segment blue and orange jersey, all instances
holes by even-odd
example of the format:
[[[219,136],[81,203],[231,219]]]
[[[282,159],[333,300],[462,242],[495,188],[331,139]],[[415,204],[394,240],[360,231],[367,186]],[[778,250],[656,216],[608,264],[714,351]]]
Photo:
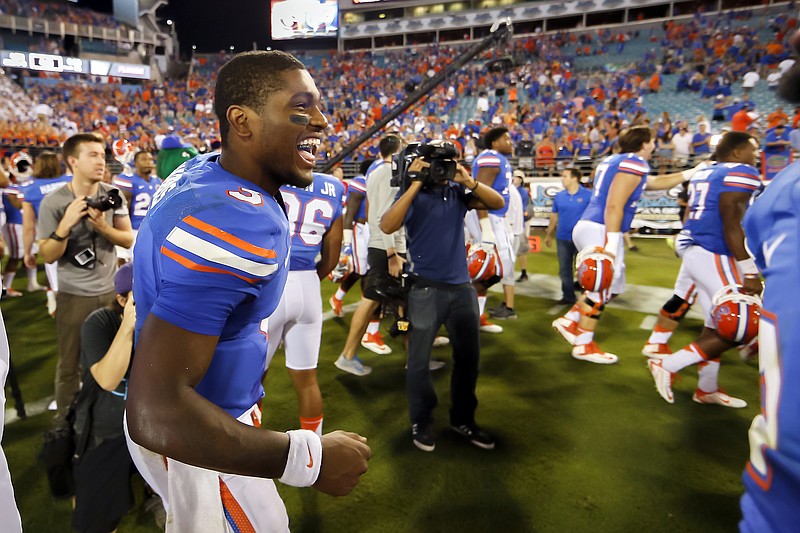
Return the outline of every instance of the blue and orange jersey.
[[[62,187],[66,184],[71,181],[72,177],[68,175],[63,175],[59,177],[50,179],[40,178],[35,178],[26,182],[21,185],[21,189],[23,202],[30,203],[33,209],[38,218],[39,209],[41,202],[46,195],[55,190]]]
[[[581,219],[595,222],[601,224],[605,224],[605,210],[611,184],[616,175],[622,173],[630,174],[640,178],[640,182],[628,199],[624,208],[623,217],[620,231],[625,232],[629,230],[636,211],[637,203],[640,198],[650,170],[649,164],[642,158],[632,153],[607,156],[597,167],[595,173],[592,197]]]
[[[732,255],[724,236],[722,218],[720,211],[720,196],[727,192],[740,192],[756,194],[763,188],[758,171],[752,166],[736,163],[717,163],[695,173],[689,184],[689,214],[684,230],[690,234],[695,244],[716,254]]]
[[[138,174],[128,175],[121,174],[114,179],[113,184],[122,190],[131,194],[131,202],[129,207],[131,224],[134,230],[138,230],[148,210],[155,192],[162,183],[161,177],[150,176],[148,181]]]
[[[494,180],[492,188],[498,192],[504,199],[504,206],[499,209],[489,211],[489,213],[499,216],[505,216],[509,205],[509,193],[508,188],[512,180],[512,171],[509,163],[505,156],[494,150],[484,150],[474,159],[472,167],[472,174],[473,178],[477,179],[478,173],[481,168],[497,168],[499,171]]]
[[[324,236],[335,220],[342,216],[342,209],[340,199],[344,190],[342,182],[330,175],[314,172],[314,182],[304,189],[286,185],[281,188],[281,194],[286,208],[291,234],[290,271],[315,270],[318,256],[321,250]]]
[[[290,241],[289,225],[279,197],[274,197],[254,184],[224,170],[218,162],[219,153],[194,158],[175,170],[156,193],[147,215],[139,230],[134,252],[134,293],[137,304],[136,339],[149,313],[176,326],[195,333],[219,337],[213,358],[205,375],[196,389],[199,394],[237,418],[263,396],[261,380],[265,368],[267,348],[267,319],[279,303],[288,273]]]
[[[356,213],[354,216],[354,220],[366,220],[366,176],[360,174],[350,180],[348,188],[349,194],[357,194],[361,196],[362,200]]]
[[[800,389],[796,385],[800,377],[800,309],[797,304],[800,294],[800,284],[797,273],[800,241],[800,163],[794,163],[779,173],[746,212],[743,222],[748,247],[766,280],[759,329],[759,367],[761,390],[761,409],[749,429],[750,454],[744,475],[745,494],[741,501],[743,518],[739,529],[746,533],[759,533],[767,531],[795,531],[800,520],[800,427],[797,420],[800,409]]]
[[[21,197],[20,188],[17,184],[11,184],[10,186],[2,190],[2,202],[6,217],[6,224],[22,224],[22,211],[11,202],[11,197],[17,198]]]

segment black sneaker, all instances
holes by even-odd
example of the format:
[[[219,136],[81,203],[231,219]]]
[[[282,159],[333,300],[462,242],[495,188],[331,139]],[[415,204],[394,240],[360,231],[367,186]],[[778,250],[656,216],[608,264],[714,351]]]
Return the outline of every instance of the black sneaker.
[[[493,309],[489,310],[489,313],[492,318],[501,319],[516,319],[517,315],[514,310],[502,304],[502,307],[498,309]]]
[[[412,424],[412,436],[414,444],[417,448],[427,452],[432,452],[435,448],[435,440],[432,423],[424,426],[417,424]]]
[[[488,308],[486,310],[491,316],[495,313],[501,312],[506,307],[504,302],[496,306]]]
[[[521,274],[515,281],[519,283],[519,282],[523,282],[528,281],[528,275],[526,274]]]
[[[466,424],[458,426],[450,425],[451,429],[469,440],[474,445],[481,448],[489,450],[494,449],[495,443],[492,437],[473,423],[474,424],[468,425]]]

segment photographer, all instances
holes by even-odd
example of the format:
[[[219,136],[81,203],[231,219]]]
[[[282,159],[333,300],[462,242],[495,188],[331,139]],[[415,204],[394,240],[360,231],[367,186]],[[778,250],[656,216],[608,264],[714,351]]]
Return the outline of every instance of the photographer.
[[[477,297],[467,269],[464,233],[464,217],[469,209],[499,209],[505,204],[502,196],[490,187],[472,178],[469,172],[451,160],[430,158],[430,164],[417,157],[404,173],[401,165],[398,169],[408,188],[383,215],[379,229],[389,234],[405,226],[409,252],[410,272],[413,284],[408,299],[411,326],[408,349],[407,389],[414,445],[425,451],[433,451],[435,444],[432,412],[438,403],[429,368],[433,340],[441,325],[445,325],[452,343],[453,369],[451,396],[450,426],[480,448],[493,449],[493,439],[476,425],[474,418],[477,401],[475,394],[479,357],[479,318]]]
[[[110,306],[96,310],[87,317],[81,328],[81,357],[83,385],[84,389],[76,408],[77,415],[75,426],[78,441],[87,443],[74,468],[76,495],[72,524],[78,532],[114,532],[122,517],[133,507],[134,500],[130,484],[131,475],[135,472],[127,447],[123,430],[123,415],[127,390],[127,380],[133,347],[133,340],[136,315],[132,296],[133,274],[132,264],[126,264],[118,270],[114,278],[115,299]]]
[[[95,310],[111,304],[115,297],[113,280],[118,265],[114,245],[130,247],[132,243],[132,232],[125,201],[112,186],[102,182],[105,169],[105,150],[102,138],[92,132],[72,135],[63,145],[64,158],[74,177],[70,182],[46,196],[40,206],[37,234],[40,244],[40,255],[45,263],[57,261],[59,286],[56,321],[59,350],[55,381],[55,397],[57,405],[55,424],[62,425],[69,405],[79,389],[78,365],[80,350],[80,328],[85,318]]]

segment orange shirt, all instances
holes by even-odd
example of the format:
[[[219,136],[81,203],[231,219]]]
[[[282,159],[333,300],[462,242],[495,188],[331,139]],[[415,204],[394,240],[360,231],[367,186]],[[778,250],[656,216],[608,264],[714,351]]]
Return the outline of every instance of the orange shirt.
[[[767,119],[768,123],[768,128],[774,128],[779,122],[782,118],[784,121],[788,121],[788,117],[786,113],[780,112],[775,111],[769,115]]]
[[[733,131],[746,132],[748,126],[752,123],[754,119],[749,116],[749,112],[744,108],[733,115],[731,122],[731,128]]]

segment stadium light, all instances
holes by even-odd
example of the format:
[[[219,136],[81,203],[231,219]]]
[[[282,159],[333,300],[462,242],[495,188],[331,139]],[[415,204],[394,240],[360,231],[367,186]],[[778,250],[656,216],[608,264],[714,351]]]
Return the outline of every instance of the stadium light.
[[[166,23],[168,26],[172,26],[173,25],[173,21],[170,19],[169,18],[166,22]]]
[[[235,48],[232,44],[229,48],[232,52]]]
[[[192,50],[196,50],[197,48],[197,46],[196,45],[192,45]]]

